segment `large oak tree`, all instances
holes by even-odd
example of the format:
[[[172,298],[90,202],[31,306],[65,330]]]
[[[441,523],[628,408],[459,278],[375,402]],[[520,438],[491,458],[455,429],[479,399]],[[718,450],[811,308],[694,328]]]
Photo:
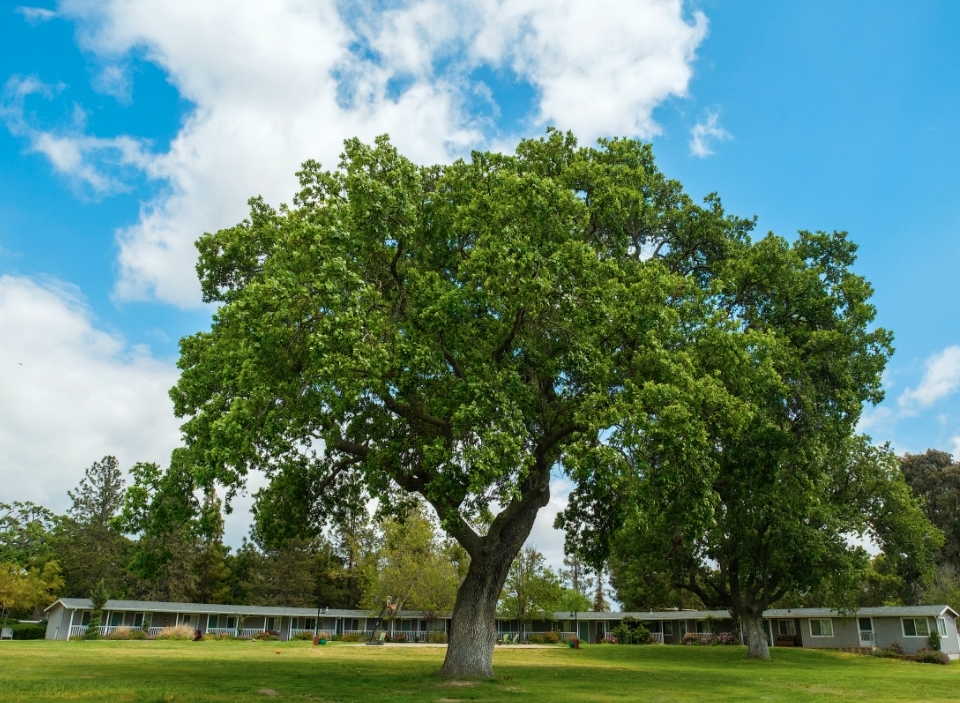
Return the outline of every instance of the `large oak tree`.
[[[302,187],[290,207],[271,208],[260,199],[252,200],[249,220],[199,239],[199,272],[205,301],[218,304],[211,330],[181,340],[181,379],[172,393],[199,484],[240,488],[251,470],[264,471],[276,487],[261,496],[283,496],[293,525],[326,519],[358,485],[388,509],[417,493],[434,508],[445,530],[470,554],[470,564],[454,606],[450,644],[441,673],[448,676],[492,676],[495,607],[510,566],[549,497],[551,472],[598,443],[615,418],[630,412],[680,456],[696,451],[700,413],[723,391],[714,379],[700,376],[684,350],[689,331],[704,324],[704,291],[719,262],[728,258],[753,223],[726,216],[716,198],[699,207],[656,170],[649,146],[630,140],[601,141],[596,148],[579,148],[571,136],[552,131],[543,139],[523,141],[513,156],[484,152],[446,166],[417,167],[381,137],[373,146],[348,140],[340,167],[331,173],[308,161],[299,175]]]

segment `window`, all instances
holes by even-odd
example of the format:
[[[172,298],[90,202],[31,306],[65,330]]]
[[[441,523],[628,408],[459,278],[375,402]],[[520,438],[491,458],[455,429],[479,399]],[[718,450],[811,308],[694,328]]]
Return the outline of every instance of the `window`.
[[[120,612],[115,612],[111,614],[110,622],[110,626],[115,627],[123,625],[124,613]]]
[[[816,637],[833,637],[832,619],[810,619],[810,626],[811,636]]]
[[[665,621],[663,624],[663,634],[671,636],[673,635],[673,623],[669,621]]]
[[[709,621],[696,621],[696,632],[699,634],[703,634],[710,633],[711,630]]]
[[[905,637],[927,637],[929,634],[929,626],[926,618],[903,618],[902,623],[903,633]]]
[[[226,619],[226,628],[235,628],[236,624],[235,617],[229,617],[229,615]]]
[[[606,631],[604,622],[597,622],[597,636],[601,638],[605,636]]]
[[[305,618],[303,621],[303,629],[311,630],[315,630],[315,618]]]
[[[84,626],[88,625],[90,620],[90,611],[86,611],[82,613],[81,624]]]
[[[137,613],[134,615],[133,626],[138,628],[142,627],[144,618],[144,613]]]
[[[778,631],[781,636],[796,636],[795,621],[791,619],[792,620],[778,620]]]
[[[938,631],[942,638],[948,635],[947,630],[946,622],[944,618],[937,618]]]
[[[218,615],[209,615],[208,618],[207,628],[218,628]]]
[[[858,623],[860,631],[867,632],[872,632],[873,630],[872,619],[868,617],[866,618],[859,618]]]
[[[679,633],[680,637],[681,637],[685,636],[687,632],[686,621],[681,621],[679,624]]]

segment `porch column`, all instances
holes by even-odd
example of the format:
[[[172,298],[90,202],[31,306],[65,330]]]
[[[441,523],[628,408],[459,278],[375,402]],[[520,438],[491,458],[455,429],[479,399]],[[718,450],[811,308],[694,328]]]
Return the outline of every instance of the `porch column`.
[[[77,609],[72,609],[71,612],[67,634],[66,639],[69,640],[72,634],[72,626],[76,610]]]

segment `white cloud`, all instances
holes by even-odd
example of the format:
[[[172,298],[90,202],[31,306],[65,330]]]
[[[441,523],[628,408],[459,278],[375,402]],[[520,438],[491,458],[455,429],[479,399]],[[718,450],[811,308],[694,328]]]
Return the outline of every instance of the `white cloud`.
[[[904,415],[914,415],[921,409],[926,408],[954,393],[960,386],[960,346],[955,345],[929,357],[925,363],[925,373],[918,386],[904,391],[898,398],[898,405]]]
[[[24,114],[25,99],[33,95],[50,98],[63,87],[45,84],[34,76],[23,78],[13,76],[6,82],[0,102],[0,116],[12,134],[27,139],[28,151],[43,154],[50,162],[56,172],[67,177],[73,183],[97,196],[102,196],[127,190],[123,175],[132,169],[142,171],[152,162],[145,142],[128,136],[101,138],[85,135],[85,114],[79,106],[74,106],[71,125],[59,131],[41,130],[30,125]]]
[[[23,110],[8,112],[7,125],[50,159],[55,168],[101,195],[122,188],[123,169],[132,166],[169,185],[158,200],[143,205],[138,222],[118,233],[120,278],[115,291],[123,299],[154,298],[186,307],[199,303],[193,243],[200,234],[234,224],[246,215],[246,198],[259,193],[274,204],[289,198],[295,189],[294,171],[309,157],[335,167],[345,137],[369,139],[387,131],[403,153],[423,162],[442,162],[483,145],[509,145],[517,136],[497,133],[488,117],[471,110],[483,99],[485,87],[468,77],[480,65],[509,68],[537,89],[539,103],[530,121],[575,130],[582,139],[621,134],[649,137],[659,132],[652,110],[670,95],[686,95],[696,48],[706,35],[706,19],[698,12],[685,19],[682,0],[601,0],[587,4],[564,0],[402,0],[385,11],[365,2],[345,5],[334,0],[188,3],[165,0],[63,0],[58,14],[78,23],[81,47],[107,66],[94,80],[99,89],[122,98],[129,94],[128,76],[119,68],[133,53],[159,65],[182,96],[195,106],[167,152],[153,155],[139,138],[81,138],[74,130],[59,134],[32,130],[23,122]]]
[[[7,331],[0,335],[0,467],[0,501],[31,500],[61,511],[69,505],[66,491],[76,485],[88,465],[108,454],[116,455],[125,469],[137,461],[154,461],[166,466],[170,452],[179,440],[178,425],[167,392],[179,376],[173,364],[156,361],[145,348],[130,348],[121,337],[97,328],[89,310],[72,289],[54,281],[39,282],[26,277],[0,276],[0,329]]]
[[[46,22],[57,17],[57,13],[51,10],[44,8],[25,6],[20,6],[14,9],[17,13],[21,14],[28,23],[34,25]]]
[[[713,142],[731,140],[733,135],[719,125],[719,114],[714,111],[708,111],[704,116],[690,131],[691,137],[689,142],[690,154],[702,158],[713,154]]]

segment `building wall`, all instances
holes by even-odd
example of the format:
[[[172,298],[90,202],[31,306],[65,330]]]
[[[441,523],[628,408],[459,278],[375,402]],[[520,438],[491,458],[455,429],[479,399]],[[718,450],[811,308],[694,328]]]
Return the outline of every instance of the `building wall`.
[[[856,618],[818,618],[822,619],[831,619],[833,627],[833,637],[815,637],[811,634],[810,623],[811,618],[800,618],[800,636],[803,647],[816,648],[860,647],[859,629]]]

